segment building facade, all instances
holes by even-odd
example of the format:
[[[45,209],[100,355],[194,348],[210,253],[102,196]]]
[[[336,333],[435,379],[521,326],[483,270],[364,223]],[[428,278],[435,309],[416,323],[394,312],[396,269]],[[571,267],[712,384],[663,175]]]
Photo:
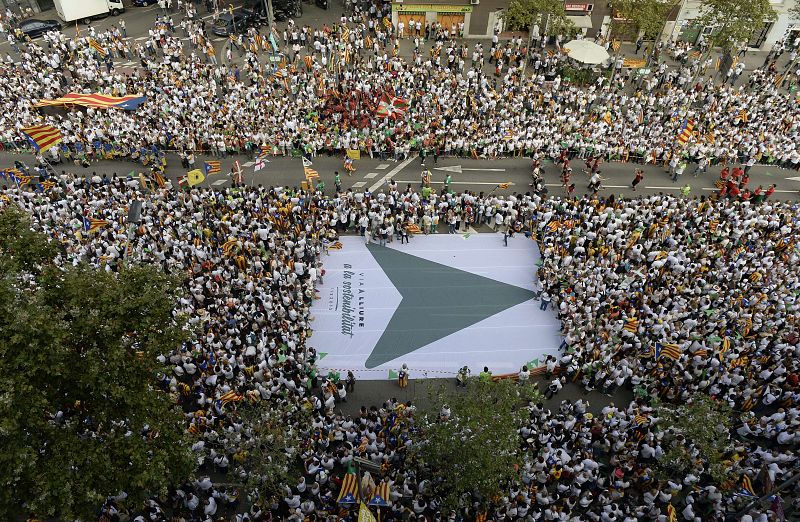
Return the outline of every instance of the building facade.
[[[800,34],[800,19],[795,19],[790,16],[789,12],[798,0],[769,0],[777,14],[777,19],[772,22],[754,22],[755,30],[748,43],[749,49],[768,50],[777,41],[784,39],[791,45]],[[697,0],[684,0],[675,20],[667,22],[667,26],[664,31],[665,39],[685,41],[693,43],[697,42],[701,34],[709,34],[713,31],[713,27],[704,27],[694,21],[700,16],[702,3]]]
[[[507,0],[455,0],[448,2],[420,2],[412,0],[394,0],[392,6],[392,20],[396,28],[399,22],[403,22],[404,31],[407,35],[411,22],[415,25],[419,22],[424,29],[426,24],[440,23],[443,27],[449,29],[455,26],[457,30],[463,26],[463,35],[467,38],[490,38],[495,31],[502,31],[502,22],[501,13],[507,4]]]
[[[54,6],[53,0],[0,0],[0,10],[3,14],[8,9],[18,14],[29,9],[36,13],[53,8]]]

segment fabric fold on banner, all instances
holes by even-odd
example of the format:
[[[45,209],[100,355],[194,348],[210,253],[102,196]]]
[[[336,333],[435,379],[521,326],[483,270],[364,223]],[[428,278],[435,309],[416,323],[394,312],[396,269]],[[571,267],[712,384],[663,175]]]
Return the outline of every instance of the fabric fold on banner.
[[[41,100],[32,106],[37,107],[60,106],[66,107],[73,106],[89,107],[98,109],[117,108],[131,111],[136,109],[148,99],[144,96],[139,96],[133,95],[121,97],[110,96],[97,93],[91,94],[69,93],[61,97],[51,100]]]

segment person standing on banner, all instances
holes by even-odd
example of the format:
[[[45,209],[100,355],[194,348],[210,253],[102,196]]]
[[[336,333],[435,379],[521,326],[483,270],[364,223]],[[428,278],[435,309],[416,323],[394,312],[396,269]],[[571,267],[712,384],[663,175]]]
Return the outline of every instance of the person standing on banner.
[[[409,377],[408,368],[406,364],[404,363],[398,373],[398,383],[400,388],[403,389],[408,386]]]

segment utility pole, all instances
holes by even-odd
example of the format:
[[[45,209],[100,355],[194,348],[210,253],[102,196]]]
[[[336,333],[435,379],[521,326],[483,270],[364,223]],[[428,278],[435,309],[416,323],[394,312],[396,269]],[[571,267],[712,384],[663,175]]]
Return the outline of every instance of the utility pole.
[[[272,0],[263,0],[264,10],[265,8],[265,14],[267,18],[267,25],[270,32],[274,24],[273,13]]]
[[[527,64],[530,59],[532,50],[532,46],[533,30],[536,23],[536,16],[532,21],[529,29],[527,45],[527,52],[525,58],[523,62],[521,74],[521,80],[524,80]]]

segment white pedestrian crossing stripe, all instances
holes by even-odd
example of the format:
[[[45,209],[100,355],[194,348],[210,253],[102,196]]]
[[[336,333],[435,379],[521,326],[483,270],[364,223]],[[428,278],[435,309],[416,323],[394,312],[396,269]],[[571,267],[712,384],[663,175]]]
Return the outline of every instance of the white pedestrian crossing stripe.
[[[366,179],[371,179],[377,176],[379,174],[375,172],[372,172],[367,174],[363,177]]]
[[[142,36],[134,39],[134,41],[144,41],[148,39],[150,37],[148,36]]]
[[[224,184],[228,180],[222,179],[221,179],[212,183],[213,186],[219,186]]]
[[[254,165],[255,165],[255,161],[249,161],[242,164],[243,167],[250,167]]]
[[[366,185],[366,182],[362,181],[360,181],[353,184],[353,188],[358,188],[362,187]]]
[[[390,166],[390,164],[380,164],[375,168],[378,170],[384,170]]]

